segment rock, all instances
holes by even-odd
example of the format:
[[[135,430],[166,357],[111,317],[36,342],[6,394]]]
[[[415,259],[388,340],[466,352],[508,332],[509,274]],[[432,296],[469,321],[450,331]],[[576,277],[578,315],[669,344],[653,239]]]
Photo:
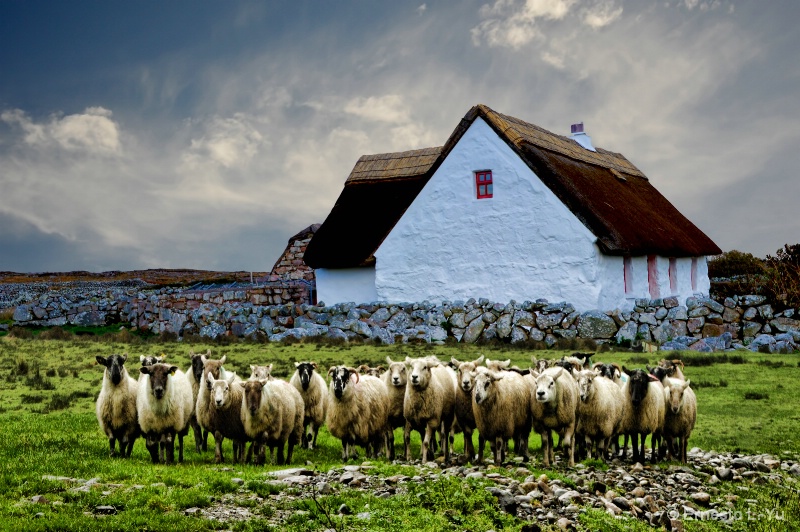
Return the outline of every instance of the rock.
[[[718,467],[715,471],[716,475],[720,480],[724,481],[728,481],[733,480],[733,473],[732,469],[725,467]]]
[[[462,342],[467,343],[474,343],[482,334],[486,324],[481,318],[476,318],[469,323],[462,338]]]
[[[49,504],[50,502],[45,496],[41,495],[36,495],[31,498],[31,502],[38,504]]]
[[[501,489],[494,487],[487,487],[486,490],[497,498],[499,506],[503,511],[512,515],[516,515],[517,507],[517,503],[515,498],[509,490]]]
[[[107,505],[103,505],[94,507],[94,514],[103,515],[112,515],[117,513],[117,509],[113,506]]]
[[[692,501],[699,505],[708,506],[710,502],[710,495],[705,492],[702,491],[693,493],[690,497]]]
[[[353,514],[351,509],[348,505],[343,503],[339,507],[337,511],[338,515],[349,515]]]
[[[788,473],[796,477],[800,477],[800,464],[794,464],[790,469],[789,467]]]
[[[631,511],[631,506],[627,499],[623,497],[615,497],[612,501],[614,505],[615,505],[623,511]]]

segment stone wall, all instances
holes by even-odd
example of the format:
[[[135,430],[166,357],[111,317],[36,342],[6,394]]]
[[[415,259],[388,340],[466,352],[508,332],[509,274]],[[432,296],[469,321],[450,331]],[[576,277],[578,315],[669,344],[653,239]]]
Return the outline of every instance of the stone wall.
[[[570,303],[550,303],[545,300],[497,303],[484,299],[452,302],[392,304],[388,303],[320,305],[308,304],[309,288],[306,283],[268,287],[196,292],[173,289],[120,294],[101,292],[74,299],[55,292],[17,307],[13,317],[17,325],[99,325],[119,323],[156,333],[197,334],[211,338],[227,335],[262,338],[277,342],[287,338],[324,337],[345,340],[377,340],[383,343],[418,341],[441,343],[449,339],[469,343],[496,339],[513,343],[535,341],[552,347],[561,339],[591,339],[601,343],[627,345],[650,342],[664,349],[688,349],[707,351],[744,347],[756,350],[785,351],[797,350],[800,343],[800,323],[793,308],[775,312],[762,296],[738,296],[719,302],[709,298],[688,298],[683,305],[675,298],[637,300],[633,311],[576,311]]]
[[[276,262],[271,271],[268,280],[272,282],[285,281],[295,281],[302,280],[313,283],[315,280],[315,271],[305,264],[304,260],[304,256],[307,246],[320,224],[313,224],[298,233],[289,239],[287,247],[281,256]]]

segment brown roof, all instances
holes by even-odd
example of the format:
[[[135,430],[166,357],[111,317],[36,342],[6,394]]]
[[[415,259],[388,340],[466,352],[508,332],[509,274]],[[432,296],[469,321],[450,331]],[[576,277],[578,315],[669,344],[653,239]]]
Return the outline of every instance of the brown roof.
[[[476,105],[466,114],[443,147],[360,157],[332,211],[309,243],[305,256],[306,263],[315,268],[335,268],[361,266],[374,262],[374,253],[419,192],[477,117],[487,123],[597,238],[603,253],[637,255],[654,254],[673,257],[712,255],[722,253],[716,244],[686,218],[650,184],[645,175],[621,154],[597,148],[596,152],[585,149],[568,137],[554,134],[527,122],[498,113],[483,105]]]

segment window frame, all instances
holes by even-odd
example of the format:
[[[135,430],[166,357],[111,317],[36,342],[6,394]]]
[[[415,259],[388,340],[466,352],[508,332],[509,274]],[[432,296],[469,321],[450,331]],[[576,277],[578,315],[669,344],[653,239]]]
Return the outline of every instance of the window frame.
[[[650,299],[660,299],[659,275],[658,268],[658,257],[655,255],[647,255],[648,279],[648,284]]]
[[[475,189],[476,199],[489,199],[493,198],[493,175],[492,170],[480,170],[474,172]],[[484,187],[484,191],[481,195],[481,187]]]
[[[623,255],[623,272],[624,294],[633,294],[633,265],[632,256],[628,255]]]
[[[677,266],[677,258],[673,257],[669,257],[669,262],[668,273],[670,290],[673,295],[677,293],[678,291]]]

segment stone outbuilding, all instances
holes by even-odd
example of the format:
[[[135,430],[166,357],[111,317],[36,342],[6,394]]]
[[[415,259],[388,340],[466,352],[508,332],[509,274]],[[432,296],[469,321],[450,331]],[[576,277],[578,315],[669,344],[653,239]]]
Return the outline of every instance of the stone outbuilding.
[[[290,281],[306,281],[313,284],[315,281],[315,275],[314,270],[307,265],[304,260],[304,256],[308,244],[316,232],[319,228],[321,224],[312,224],[299,232],[290,238],[286,248],[274,265],[267,280],[271,282]]]

